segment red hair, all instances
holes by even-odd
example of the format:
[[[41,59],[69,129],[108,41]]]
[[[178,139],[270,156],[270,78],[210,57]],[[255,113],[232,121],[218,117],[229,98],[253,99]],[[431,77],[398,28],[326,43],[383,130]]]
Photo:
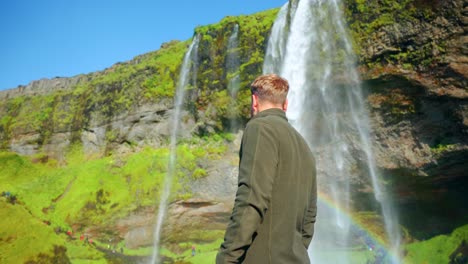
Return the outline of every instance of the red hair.
[[[262,75],[256,78],[251,85],[250,89],[252,93],[258,96],[259,100],[264,100],[274,104],[282,104],[285,102],[289,88],[289,84],[287,80],[275,74],[269,74],[265,75]]]

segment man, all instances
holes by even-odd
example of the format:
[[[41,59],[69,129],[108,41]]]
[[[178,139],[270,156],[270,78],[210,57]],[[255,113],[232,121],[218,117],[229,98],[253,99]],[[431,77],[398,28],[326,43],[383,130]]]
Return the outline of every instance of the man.
[[[303,137],[288,123],[285,113],[288,103],[286,98],[289,88],[288,81],[274,74],[259,76],[251,85],[252,113],[252,118],[247,125],[241,142],[238,187],[233,210],[224,240],[218,253],[216,260],[216,264],[229,263],[251,263],[255,264],[272,263],[286,264],[291,263],[310,263],[307,250],[312,238],[316,214],[316,183],[315,160]]]

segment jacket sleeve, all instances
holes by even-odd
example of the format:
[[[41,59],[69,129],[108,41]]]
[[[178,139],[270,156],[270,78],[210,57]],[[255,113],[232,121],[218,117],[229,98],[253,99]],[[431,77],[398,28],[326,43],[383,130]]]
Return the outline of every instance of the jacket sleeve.
[[[311,184],[309,204],[306,210],[304,218],[302,234],[302,238],[304,246],[308,248],[311,242],[314,232],[314,225],[316,221],[317,209],[317,193],[316,174],[315,160],[312,156],[313,164],[313,170],[311,176],[312,184]]]
[[[216,260],[216,264],[227,263],[240,263],[245,257],[246,252],[254,240],[258,226],[262,222],[270,201],[274,180],[276,173],[278,158],[278,144],[272,129],[265,124],[261,124],[254,122],[246,127],[241,146],[238,185],[233,211],[226,231],[224,240],[218,253]]]

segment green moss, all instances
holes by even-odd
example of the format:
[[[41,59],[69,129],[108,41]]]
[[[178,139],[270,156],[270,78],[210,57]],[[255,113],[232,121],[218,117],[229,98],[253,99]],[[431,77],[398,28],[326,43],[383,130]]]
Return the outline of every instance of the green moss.
[[[39,133],[40,137],[34,142],[40,147],[48,142],[51,136],[57,132],[71,132],[71,143],[80,142],[83,128],[89,126],[90,119],[109,123],[115,116],[124,115],[143,104],[158,102],[162,99],[173,99],[181,64],[190,41],[182,41],[173,41],[163,44],[159,50],[139,56],[128,62],[116,64],[100,72],[89,74],[74,87],[45,95],[21,96],[6,100],[0,104],[0,138],[3,148],[8,148],[11,136],[28,133]],[[212,120],[220,120],[215,129],[223,132],[229,120],[234,119],[245,121],[248,117],[249,108],[246,91],[252,80],[260,74],[270,29],[279,9],[273,9],[247,16],[228,17],[215,24],[196,28],[194,33],[202,36],[198,51],[199,57],[197,83],[189,88],[187,106],[196,118],[199,110],[210,109],[211,113],[206,117]],[[240,67],[236,72],[240,77],[240,91],[232,99],[221,98],[227,94],[222,91],[227,89],[229,76],[224,68],[229,38],[235,25],[239,25],[239,44],[236,51],[240,58]],[[223,103],[230,100],[234,102],[228,102],[228,108]],[[216,105],[210,106],[213,98]]]
[[[367,45],[366,43],[370,41],[377,41],[376,32],[382,31],[382,28],[397,24],[403,25],[407,23],[413,24],[422,20],[429,20],[434,18],[438,9],[434,1],[427,1],[423,0],[419,1],[411,0],[398,1],[386,0],[371,1],[365,0],[358,0],[354,1],[350,1],[346,3],[345,13],[350,26],[351,33],[354,42],[355,52],[360,55],[363,46]],[[406,65],[404,69],[411,69],[419,67],[426,67],[432,64],[434,60],[439,60],[438,56],[433,56],[431,51],[437,47],[430,47],[435,43],[428,43],[414,51],[411,47],[403,45],[397,50],[391,51],[390,54],[384,56],[384,60],[388,63],[397,63]],[[359,56],[363,63],[371,63],[370,59],[363,56]],[[440,43],[442,51],[444,45]]]
[[[468,225],[466,225],[456,229],[449,235],[443,235],[437,236],[428,240],[419,242],[412,243],[405,246],[406,254],[404,261],[406,263],[452,263],[450,258],[451,255],[455,252],[458,247],[462,245],[463,241],[468,241]],[[452,262],[455,263],[459,262]]]
[[[118,133],[114,130],[109,130],[107,131],[106,132],[106,141],[108,142],[112,142],[116,140],[118,136]]]
[[[0,103],[0,129],[4,146],[8,146],[9,135],[39,132],[42,137],[36,142],[39,146],[45,143],[55,131],[72,131],[72,145],[60,162],[50,159],[44,154],[31,157],[24,157],[10,153],[0,153],[0,165],[2,188],[9,191],[17,197],[18,204],[14,206],[2,200],[4,206],[0,208],[1,213],[15,218],[3,217],[2,226],[12,229],[12,234],[3,231],[1,238],[9,237],[19,229],[24,228],[24,239],[12,243],[2,240],[1,259],[13,263],[39,259],[40,253],[49,254],[53,249],[53,245],[65,245],[68,256],[73,263],[102,262],[103,254],[74,240],[69,241],[63,231],[73,228],[79,232],[90,226],[101,229],[141,207],[155,206],[159,199],[162,182],[168,171],[169,147],[155,149],[147,147],[138,152],[117,156],[111,154],[105,157],[97,155],[86,156],[80,143],[82,129],[88,126],[91,118],[109,121],[115,116],[129,111],[143,103],[157,102],[164,98],[173,98],[183,57],[190,41],[166,43],[160,50],[140,56],[127,63],[119,63],[103,71],[88,75],[90,81],[83,81],[69,90],[34,96],[20,96]],[[239,25],[240,42],[237,51],[241,56],[242,66],[237,72],[241,77],[241,83],[248,84],[260,73],[268,33],[278,10],[270,10],[249,16],[229,17],[217,24],[198,28],[196,33],[203,34],[200,50],[199,77],[196,91],[191,90],[194,110],[211,108],[213,120],[223,120],[217,126],[219,132],[204,138],[195,138],[180,143],[177,149],[178,162],[174,178],[171,201],[191,197],[190,186],[191,181],[209,175],[203,164],[208,160],[221,158],[227,149],[226,143],[233,140],[233,135],[221,133],[225,128],[225,122],[231,118],[248,116],[250,96],[246,87],[241,87],[234,104],[233,99],[227,92],[227,73],[223,70],[228,39],[231,32],[224,30]],[[224,231],[194,231],[188,239],[209,242],[221,238]],[[118,133],[109,129],[106,134],[106,141],[116,141]],[[35,250],[25,250],[24,256],[16,257],[27,241],[27,246]],[[18,217],[25,221],[12,223]],[[47,238],[35,240],[38,236]]]
[[[155,57],[155,61],[156,73],[142,83],[144,97],[149,100],[154,101],[161,98],[167,97],[172,98],[174,96],[177,79],[176,77],[179,73],[179,69],[181,64],[189,42],[185,41],[186,42],[176,42],[162,50],[158,51]]]
[[[77,100],[71,100],[73,97],[69,94],[64,95],[59,95],[56,100],[55,108],[52,114],[53,130],[56,131],[64,131],[69,130],[73,120],[75,114],[80,112],[77,108]]]
[[[193,171],[192,178],[197,179],[202,178],[207,176],[207,173],[205,169],[201,168],[197,168]]]
[[[435,154],[439,155],[445,152],[446,152],[450,151],[456,148],[456,145],[454,144],[438,144],[438,145],[432,148],[431,147],[431,151]]]
[[[215,128],[218,131],[224,131],[227,127],[228,121],[234,119],[239,119],[244,120],[248,118],[249,106],[249,100],[245,100],[246,93],[250,84],[254,78],[261,74],[264,54],[265,51],[270,29],[276,17],[278,9],[273,9],[247,16],[231,17],[226,17],[218,23],[210,25],[198,27],[194,31],[202,36],[199,53],[201,58],[198,70],[200,78],[197,83],[198,90],[197,98],[192,107],[195,111],[203,110],[208,118],[216,121]],[[240,78],[240,90],[235,97],[231,98],[227,93],[228,81],[232,76],[225,68],[225,62],[228,45],[228,41],[236,25],[238,25],[239,30],[238,34],[239,42],[235,52],[239,55],[239,62],[240,66],[236,73]]]
[[[45,124],[51,116],[54,109],[54,102],[55,98],[54,95],[40,95],[42,96],[27,97],[21,98],[22,104],[21,108],[19,108],[16,116],[14,124],[12,124],[11,129],[15,131],[36,131],[49,130]]]
[[[154,102],[159,100],[163,97],[173,97],[175,84],[179,73],[179,68],[184,54],[186,50],[187,42],[171,42],[159,50],[138,57],[127,63],[118,63],[103,71],[90,75],[90,81],[84,81],[67,91],[58,91],[45,95],[21,96],[10,99],[0,105],[0,112],[2,116],[0,120],[0,131],[3,131],[2,144],[5,148],[12,134],[19,134],[33,132],[37,132],[41,135],[37,142],[39,146],[47,142],[54,131],[72,131],[72,142],[79,141],[82,128],[86,127],[92,115],[96,118],[100,118],[104,120],[109,120],[114,116],[130,111],[135,105],[145,102]]]
[[[398,53],[394,54],[390,54],[387,58],[389,62],[396,62],[403,65],[404,69],[423,69],[432,66],[436,63],[442,59],[442,56],[434,56],[434,52],[437,52],[442,55],[445,51],[445,42],[441,42],[438,44],[431,42],[432,43],[427,43],[419,47],[415,50],[408,50],[405,48]]]
[[[2,143],[7,146],[10,137],[14,134],[24,134],[34,132],[39,133],[39,138],[34,143],[41,145],[46,143],[54,131],[62,131],[70,126],[74,115],[81,113],[75,110],[73,102],[68,101],[70,97],[68,93],[58,92],[45,95],[27,96],[21,96],[7,101],[6,114],[0,119],[0,125],[5,133],[6,137]]]
[[[165,248],[161,249],[161,255],[172,260],[175,263],[179,263],[206,264],[210,264],[215,262],[216,255],[220,246],[223,241],[222,239],[218,239],[210,243],[202,243],[198,242],[182,243],[179,245],[184,251],[175,253],[170,250]],[[191,249],[192,245],[196,247],[196,252],[195,256],[192,256]]]
[[[81,145],[73,144],[64,156],[64,161],[58,164],[55,160],[49,159],[43,154],[27,157],[7,152],[0,152],[0,180],[2,184],[2,191],[8,191],[17,198],[16,204],[12,204],[5,197],[0,197],[0,223],[5,228],[0,231],[0,257],[8,263],[21,263],[25,260],[38,260],[40,254],[52,256],[53,245],[64,245],[67,249],[67,255],[73,263],[90,261],[94,263],[102,262],[104,256],[94,248],[84,245],[78,241],[68,240],[64,232],[73,228],[78,233],[90,226],[98,230],[107,228],[118,219],[126,216],[138,208],[156,205],[160,196],[161,187],[168,170],[169,148],[165,147],[156,149],[147,147],[137,152],[117,156],[113,155],[105,157],[85,155]],[[177,199],[186,199],[191,196],[190,186],[191,180],[206,176],[207,172],[201,165],[209,159],[219,158],[226,150],[226,143],[232,136],[228,134],[218,134],[212,137],[194,138],[180,144],[177,149],[177,164],[170,201]],[[195,240],[211,241],[221,237],[221,230],[206,232],[192,232],[189,238]]]
[[[54,245],[60,245],[65,243],[64,239],[56,235],[51,227],[46,224],[39,219],[32,218],[28,210],[19,204],[13,205],[6,202],[3,197],[0,200],[0,223],[3,227],[0,232],[0,246],[1,250],[0,259],[1,263],[23,263],[27,260],[34,259],[38,254],[43,253],[50,252]]]
[[[353,23],[349,26],[354,29],[366,34],[366,37],[382,26],[394,24],[397,21],[401,22],[414,19],[416,11],[414,7],[413,0],[394,1],[390,0],[380,0],[376,1],[360,0],[355,0],[357,1],[347,3],[347,15],[351,17]],[[360,37],[365,38],[365,35]]]
[[[0,110],[2,114],[0,121],[0,130],[3,135],[1,147],[7,150],[8,146],[8,142],[12,135],[12,130],[16,122],[16,118],[20,111],[26,99],[27,98],[23,96],[19,96],[9,100],[1,102],[0,106]]]
[[[66,253],[67,249],[63,246],[54,245],[53,250],[49,253],[40,253],[35,257],[24,263],[28,264],[32,264],[49,263],[58,263],[69,264],[71,263]]]
[[[86,263],[94,264],[104,264],[109,263],[105,259],[103,253],[99,251],[94,247],[90,245],[85,244],[81,241],[77,239],[78,240],[68,240],[66,244],[67,248],[67,254],[71,259],[73,264],[78,263],[88,264]]]
[[[177,247],[173,248],[174,252],[168,249],[164,248],[161,251],[161,255],[171,259],[177,263],[213,263],[220,246],[223,242],[224,230],[201,230],[197,229],[199,230],[194,230],[186,236],[181,238],[183,242],[179,243]],[[192,246],[195,246],[196,252],[195,256],[192,256]]]

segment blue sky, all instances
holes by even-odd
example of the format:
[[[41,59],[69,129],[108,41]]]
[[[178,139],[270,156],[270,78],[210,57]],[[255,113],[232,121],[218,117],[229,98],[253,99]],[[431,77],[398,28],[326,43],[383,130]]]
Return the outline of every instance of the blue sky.
[[[215,23],[229,15],[249,14],[283,5],[288,0],[137,0],[9,0],[0,2],[0,90],[13,88],[41,78],[66,77],[101,70],[117,62],[130,60],[135,56],[158,49],[162,43],[175,39],[184,40],[191,38],[195,26]]]

